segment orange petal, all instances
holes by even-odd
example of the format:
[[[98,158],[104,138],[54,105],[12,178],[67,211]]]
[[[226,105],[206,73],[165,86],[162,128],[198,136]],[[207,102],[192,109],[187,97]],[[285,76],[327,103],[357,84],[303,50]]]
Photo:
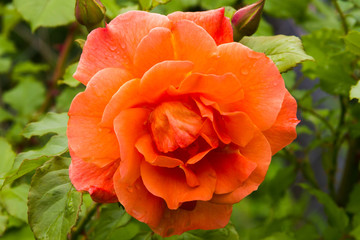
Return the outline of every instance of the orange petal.
[[[230,43],[218,46],[219,56],[218,61],[213,63],[216,67],[216,73],[219,74],[230,72],[234,73],[241,82],[244,93],[244,99],[240,101],[240,106],[235,110],[245,112],[258,127],[263,131],[271,127],[274,123],[280,110],[286,89],[285,88],[284,82],[276,66],[271,60],[262,53],[255,52],[239,43]]]
[[[216,172],[217,182],[215,192],[217,194],[222,194],[231,192],[240,187],[243,183],[250,175],[253,172],[257,165],[253,162],[248,160],[239,153],[229,153],[218,151],[214,151],[205,158],[209,160],[213,167]]]
[[[144,161],[141,165],[141,174],[144,184],[149,191],[156,196],[163,198],[167,204],[168,208],[172,209],[176,209],[184,202],[198,200],[202,200],[206,201],[211,199],[215,189],[216,179],[215,171],[206,163],[200,162],[194,167],[193,171],[201,184],[197,187],[191,187],[187,184],[184,172],[179,168],[166,168],[154,166]]]
[[[189,61],[165,61],[155,65],[148,71],[144,75],[141,80],[140,93],[147,101],[152,102],[156,102],[164,93],[171,85],[178,87],[180,83],[185,77],[193,68],[194,64]]]
[[[101,126],[106,127],[113,127],[113,122],[116,116],[123,110],[137,105],[146,102],[139,93],[140,79],[134,79],[125,83],[113,96],[104,110],[101,122]]]
[[[223,121],[224,121],[226,132],[230,137],[232,142],[240,146],[244,146],[248,144],[251,139],[253,138],[254,134],[257,129],[254,125],[250,119],[245,113],[241,112],[233,112],[235,113],[230,113],[222,116]]]
[[[174,49],[172,43],[172,36],[171,31],[167,28],[162,28],[158,27],[151,30],[148,35],[143,38],[139,44],[136,50],[134,58],[134,63],[138,76],[141,76],[153,66],[156,64],[166,60],[174,60]]]
[[[125,68],[133,72],[133,68],[132,63],[134,54],[137,47],[142,38],[148,34],[150,30],[156,27],[165,27],[170,28],[171,23],[166,16],[146,12],[132,11],[120,15],[114,19],[104,28],[99,28],[94,30],[88,35],[86,43],[85,43],[78,67],[74,75],[74,78],[86,85],[95,73],[105,68],[114,67],[120,67]]]
[[[184,163],[181,160],[174,158],[166,156],[159,155],[154,148],[153,144],[153,140],[149,134],[146,134],[142,136],[142,137],[138,139],[135,145],[136,149],[142,154],[146,161],[155,166],[165,167],[170,168],[174,168]]]
[[[172,31],[174,38],[175,59],[182,60],[188,60],[194,63],[194,71],[207,71],[207,67],[210,62],[214,61],[217,57],[217,49],[216,44],[214,40],[204,29],[197,25],[193,22],[186,20],[182,20],[177,22],[173,26]]]
[[[189,210],[182,209],[172,210],[166,209],[163,214],[162,218],[160,222],[156,227],[152,227],[152,230],[163,237],[167,237],[173,235],[178,235],[190,230],[199,229],[208,230],[221,228],[225,227],[228,223],[231,215],[232,209],[232,205],[216,204],[208,202],[201,201],[197,201],[194,209],[189,211]]]
[[[230,193],[224,194],[214,194],[214,195],[211,201],[215,203],[228,204],[233,204],[238,202],[245,197],[258,188],[260,184],[264,179],[269,165],[271,160],[271,149],[269,144],[267,140],[261,132],[257,131],[254,137],[246,147],[240,148],[240,152],[248,161],[252,161],[256,164],[256,168],[241,186],[234,191]]]
[[[145,187],[140,177],[132,184],[127,183],[122,181],[118,170],[114,175],[113,182],[114,180],[114,187],[119,201],[125,208],[126,212],[138,220],[146,223],[151,226],[156,226],[160,223],[164,210],[166,207],[165,203],[162,199],[155,196],[150,193]]]
[[[131,184],[140,176],[140,164],[143,158],[143,156],[139,153],[135,147],[135,144],[142,135],[146,134],[147,128],[145,124],[151,111],[141,108],[131,108],[123,111],[115,118],[114,123],[114,128],[120,148],[121,163],[119,169],[122,181],[127,182]]]
[[[109,164],[120,157],[119,145],[115,134],[112,129],[99,127],[100,118],[89,117],[79,116],[70,116],[68,124],[67,134],[69,147],[73,150],[74,154],[85,161],[90,162],[99,166],[99,167],[103,167]]]
[[[274,125],[269,129],[263,132],[263,133],[269,142],[271,146],[272,152],[273,155],[289,144],[295,139],[297,135],[296,130],[296,126],[300,121],[296,118],[297,106],[296,100],[292,97],[288,91],[286,91],[282,107]]]
[[[88,191],[94,201],[106,203],[117,202],[117,198],[114,190],[113,183],[113,175],[116,170],[120,160],[116,160],[103,167],[99,167],[96,165],[89,162],[84,161],[74,155],[70,147],[70,152],[72,159],[69,169],[69,176],[74,187],[79,191]]]
[[[184,148],[194,142],[198,136],[203,123],[202,118],[195,112],[190,109],[183,103],[179,101],[175,101],[171,102],[164,102],[160,105],[156,107],[154,111],[151,114],[149,119],[153,137],[155,143],[158,150],[165,153],[176,150],[178,147]]]
[[[206,119],[200,132],[200,134],[209,145],[213,148],[217,148],[219,144],[219,140],[217,135],[210,120],[208,119]]]
[[[116,68],[108,68],[102,70],[95,74],[91,80],[88,84],[85,91],[77,95],[74,99],[71,105],[69,112],[69,116],[86,116],[101,117],[106,106],[112,97],[124,83],[128,81],[133,78],[131,74],[124,69]]]
[[[204,74],[198,73],[194,73],[189,76],[181,83],[179,87],[178,92],[182,94],[187,94],[196,93],[210,100],[215,101],[221,103],[226,103],[238,101],[243,98],[243,92],[239,81],[236,76],[231,73],[227,73],[223,75]]]
[[[186,19],[194,22],[203,28],[212,36],[215,41],[217,45],[224,43],[233,42],[233,32],[231,24],[229,19],[224,16],[224,8],[218,8],[220,9],[206,11],[196,12],[176,12],[169,15],[168,14],[168,18],[173,22],[177,22]]]

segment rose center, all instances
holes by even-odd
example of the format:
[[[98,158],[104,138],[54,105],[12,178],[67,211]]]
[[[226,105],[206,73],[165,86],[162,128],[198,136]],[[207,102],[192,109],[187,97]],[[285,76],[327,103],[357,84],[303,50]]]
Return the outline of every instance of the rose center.
[[[149,119],[153,138],[158,150],[165,153],[173,151],[179,148],[184,148],[188,146],[195,141],[203,124],[202,118],[188,106],[186,106],[183,102],[177,101],[172,101],[170,102],[165,102],[156,107],[151,114]]]

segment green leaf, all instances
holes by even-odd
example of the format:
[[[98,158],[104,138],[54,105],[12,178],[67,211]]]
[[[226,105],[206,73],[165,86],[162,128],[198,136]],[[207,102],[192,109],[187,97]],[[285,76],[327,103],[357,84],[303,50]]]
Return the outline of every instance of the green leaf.
[[[34,170],[40,166],[50,158],[50,157],[59,156],[66,152],[68,150],[67,137],[65,136],[61,136],[55,135],[49,140],[45,146],[37,150],[32,150],[18,154],[15,160],[14,166],[13,166],[11,171],[7,175],[3,184],[4,185],[8,184],[28,173]]]
[[[0,55],[0,74],[3,73],[7,73],[10,69],[12,61],[13,60],[9,57],[1,57]]]
[[[309,4],[310,0],[300,0],[302,1],[296,0],[266,0],[266,3],[264,7],[265,12],[275,17],[280,18],[292,18],[298,21],[302,20],[304,18],[308,4]],[[250,4],[255,2],[258,0],[245,0],[245,4]]]
[[[139,0],[139,2],[143,11],[144,9],[145,11],[151,9],[153,1],[151,0]]]
[[[0,108],[0,122],[3,122],[4,121],[13,119],[13,116],[8,112],[2,108]]]
[[[14,53],[16,50],[15,45],[9,40],[4,36],[2,35],[0,35],[0,55],[2,55],[6,53]]]
[[[4,102],[10,105],[14,109],[22,116],[28,116],[34,113],[41,105],[45,99],[45,89],[43,85],[39,82],[30,79],[26,79],[18,84],[16,87],[8,91],[3,94],[3,98]]]
[[[300,39],[294,36],[275,35],[277,36],[255,37],[245,37],[239,42],[247,46],[255,51],[264,53],[275,63],[278,68],[280,72],[285,72],[294,67],[298,64],[305,61],[310,60],[314,60],[313,58],[305,53],[303,49],[302,44]]]
[[[346,210],[351,213],[355,214],[356,213],[360,213],[360,184],[357,184],[353,189],[350,195],[350,198],[348,203],[346,207]]]
[[[27,198],[29,190],[29,186],[25,184],[24,184],[11,188],[3,188],[0,194],[2,204],[9,214],[20,219],[25,222],[27,222]]]
[[[236,1],[237,0],[202,0],[201,2],[200,0],[201,7],[205,9],[214,9],[219,8],[225,6],[229,6],[233,5]]]
[[[70,107],[72,100],[79,92],[84,91],[85,86],[83,86],[76,88],[72,88],[68,87],[64,89],[61,93],[56,99],[56,107],[57,111],[62,111],[60,112],[68,111]]]
[[[360,99],[360,81],[358,81],[356,85],[352,86],[350,92],[350,99],[355,99],[353,98]]]
[[[207,239],[226,240],[238,240],[239,236],[235,228],[232,223],[230,223],[225,227],[220,229],[212,230],[196,230],[190,231],[185,234],[186,237],[182,238],[185,240],[189,239],[202,239],[206,240]],[[193,238],[189,237],[192,235],[198,238]],[[191,235],[190,236],[186,236],[189,235]]]
[[[26,21],[27,20],[31,25],[32,31],[35,31],[39,26],[48,27],[53,27],[58,26],[65,25],[71,22],[75,21],[74,10],[75,4],[75,0],[30,0],[13,0],[15,7],[20,13]]]
[[[351,52],[357,55],[360,55],[360,32],[358,31],[353,31],[355,30],[351,31],[345,36],[345,38],[346,48]]]
[[[2,215],[0,211],[0,236],[2,236],[5,231],[7,227],[8,220],[8,216],[6,215]]]
[[[329,195],[306,184],[300,184],[301,187],[305,189],[311,194],[315,196],[320,203],[324,205],[324,209],[331,227],[335,229],[340,231],[344,231],[348,225],[349,223],[349,219],[344,210],[336,205],[336,204],[331,198]]]
[[[28,225],[20,229],[10,229],[10,231],[7,231],[5,235],[0,239],[4,240],[12,240],[16,239],[21,240],[35,240],[32,232]]]
[[[33,177],[28,199],[29,217],[29,224],[36,238],[41,240],[43,239],[62,240],[67,238],[67,234],[76,222],[81,204],[81,193],[76,191],[70,181],[68,173],[68,167],[70,160],[63,158],[56,158],[49,161],[36,171],[36,173]]]
[[[62,79],[60,79],[58,83],[61,84],[65,84],[71,87],[75,87],[79,85],[81,83],[74,78],[73,79],[73,74],[74,74],[77,68],[78,64],[78,62],[77,62],[68,66],[66,69]]]
[[[124,227],[131,220],[131,216],[126,213],[125,210],[119,207],[118,204],[109,204],[101,207],[100,217],[94,223],[93,231],[91,233],[89,237],[94,240],[107,240],[112,239],[111,236],[115,234],[118,230],[120,228]]]
[[[30,138],[32,136],[42,136],[48,133],[56,133],[60,135],[65,135],[67,127],[68,117],[67,113],[56,113],[48,112],[45,117],[39,121],[28,124],[24,130],[23,134],[26,138]]]
[[[0,166],[0,186],[4,180],[3,179],[6,173],[10,170],[11,170],[16,154],[14,153],[10,144],[4,138],[0,137],[0,151],[1,155]]]
[[[313,79],[318,78],[320,79],[320,85],[323,90],[331,94],[349,95],[350,87],[357,82],[352,77],[353,70],[352,66],[355,56],[352,54],[346,51],[341,32],[335,30],[321,29],[323,30],[316,31],[302,37],[305,51],[315,58],[315,62],[305,62],[302,69],[303,73],[307,76]]]

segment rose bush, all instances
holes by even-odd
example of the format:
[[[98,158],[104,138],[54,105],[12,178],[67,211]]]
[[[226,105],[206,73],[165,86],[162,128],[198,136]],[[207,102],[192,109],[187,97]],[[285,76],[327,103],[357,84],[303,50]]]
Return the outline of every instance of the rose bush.
[[[178,12],[165,16],[146,12],[132,11],[118,16],[105,27],[94,30],[89,34],[74,78],[86,85],[86,90],[76,96],[71,105],[67,132],[71,157],[70,179],[78,191],[88,191],[94,200],[100,202],[120,202],[129,214],[148,225],[157,233],[163,236],[169,236],[193,229],[212,229],[224,227],[228,223],[232,209],[232,205],[257,189],[265,177],[272,155],[294,140],[296,136],[295,127],[298,122],[296,116],[297,104],[285,88],[283,79],[274,63],[262,53],[255,52],[239,43],[233,42],[230,20],[224,16],[224,8],[210,11],[193,13]]]

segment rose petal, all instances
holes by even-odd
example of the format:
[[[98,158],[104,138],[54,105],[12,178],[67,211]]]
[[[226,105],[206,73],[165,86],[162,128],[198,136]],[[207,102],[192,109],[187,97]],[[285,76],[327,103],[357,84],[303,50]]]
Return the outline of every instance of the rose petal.
[[[239,43],[229,43],[218,46],[219,56],[218,61],[213,63],[216,67],[215,74],[224,74],[228,72],[234,73],[241,82],[244,93],[244,98],[237,107],[236,111],[244,111],[251,119],[262,131],[270,128],[274,123],[280,110],[286,89],[285,88],[284,82],[276,66],[271,60],[262,53],[255,52]]]
[[[205,201],[210,200],[215,189],[216,179],[215,171],[211,168],[209,164],[200,161],[193,170],[199,181],[200,185],[194,188],[189,186],[186,181],[184,172],[179,168],[165,168],[153,166],[145,161],[141,165],[141,174],[144,184],[149,191],[156,196],[160,197],[165,200],[169,209],[176,209],[184,202],[196,200],[203,200]]]
[[[86,162],[75,156],[74,156],[70,147],[70,152],[72,156],[72,161],[69,168],[69,176],[74,187],[79,191],[89,191],[90,194],[93,200],[97,202],[102,202],[106,203],[117,202],[117,198],[114,190],[112,178],[116,170],[120,160],[116,160],[103,167],[99,167],[92,163]]]
[[[150,123],[151,130],[153,137],[155,143],[158,150],[165,153],[176,150],[178,148],[184,148],[188,146],[196,140],[202,127],[203,123],[202,118],[195,112],[190,109],[185,103],[178,101],[171,102],[164,102],[159,105],[155,109],[151,114],[149,119]]]
[[[127,71],[123,69],[117,68],[106,68],[96,73],[88,84],[85,91],[77,95],[72,102],[71,106],[69,110],[69,116],[88,116],[101,117],[106,106],[112,97],[124,83],[128,81],[134,77]]]
[[[243,183],[255,169],[257,165],[256,163],[248,160],[239,153],[229,153],[218,151],[214,151],[206,157],[206,160],[210,161],[215,171],[216,171],[217,181],[215,192],[217,194],[222,194],[231,192],[240,187]]]
[[[213,60],[217,58],[217,49],[216,44],[214,40],[204,29],[197,25],[193,22],[186,20],[182,20],[173,24],[172,32],[174,37],[173,44],[175,51],[175,59],[182,60],[188,60],[194,63],[194,71],[207,71],[207,67]]]
[[[251,161],[257,164],[256,168],[242,185],[231,193],[223,194],[215,194],[210,202],[225,204],[233,204],[238,202],[252,192],[256,190],[260,184],[264,179],[269,165],[271,160],[271,149],[269,144],[267,140],[261,132],[257,131],[254,137],[246,147],[240,148],[240,153],[249,161]]]
[[[210,100],[215,101],[221,103],[226,103],[238,101],[242,99],[244,94],[242,90],[241,85],[239,81],[236,76],[231,73],[227,73],[222,75],[204,74],[198,73],[193,73],[186,78],[180,85],[177,92],[181,94],[189,94],[196,93]]]
[[[143,156],[139,153],[135,147],[135,144],[142,135],[146,134],[147,128],[145,124],[151,111],[141,108],[133,108],[131,109],[127,109],[123,111],[115,118],[114,123],[114,128],[120,148],[121,163],[119,169],[122,181],[127,182],[131,184],[140,176],[140,164],[143,158]]]
[[[153,144],[153,140],[149,134],[146,134],[139,138],[135,145],[136,149],[141,153],[147,162],[155,166],[165,167],[170,168],[174,168],[184,163],[181,160],[174,158],[166,156],[159,155],[154,148]]]
[[[165,27],[170,28],[171,23],[166,16],[152,13],[135,11],[131,11],[120,15],[114,19],[104,28],[99,28],[94,30],[89,34],[85,43],[78,67],[74,75],[74,78],[86,85],[95,73],[105,68],[114,67],[119,68],[117,67],[125,68],[133,72],[132,60],[137,46],[143,37],[147,35],[152,28],[159,27]]]
[[[139,44],[136,50],[134,58],[134,63],[138,76],[141,76],[149,69],[156,64],[162,62],[166,60],[174,60],[174,49],[172,43],[172,36],[171,31],[167,28],[162,28],[158,27],[151,30],[148,35],[143,38]]]
[[[231,215],[232,209],[232,205],[219,204],[215,204],[208,202],[201,201],[197,201],[194,209],[189,211],[180,208],[176,210],[172,210],[166,209],[164,212],[160,222],[156,227],[152,228],[155,233],[160,234],[162,237],[166,237],[177,234],[180,234],[186,231],[197,229],[201,229],[206,230],[216,229],[225,227],[228,223]]]
[[[140,104],[146,102],[139,93],[140,79],[134,79],[127,82],[122,86],[120,88],[112,97],[108,104],[105,108],[100,125],[103,127],[113,127],[113,122],[116,116],[123,110]]]
[[[296,126],[300,121],[296,118],[297,106],[296,100],[292,97],[288,91],[286,91],[282,107],[274,125],[269,129],[263,132],[263,133],[269,142],[271,146],[272,152],[273,155],[289,144],[295,139],[297,135],[296,130]]]
[[[114,175],[113,182],[114,180],[114,187],[119,201],[125,208],[126,212],[138,220],[146,223],[152,226],[156,226],[160,223],[164,210],[166,207],[164,200],[153,195],[146,189],[140,177],[132,184],[126,183],[121,180],[121,176],[118,170]]]
[[[193,68],[194,64],[189,61],[165,61],[155,65],[145,73],[141,80],[140,90],[140,94],[149,102],[156,102],[164,93],[170,86],[178,87],[180,83],[185,77]]]
[[[245,113],[241,112],[233,112],[235,113],[230,113],[222,116],[223,121],[224,121],[226,132],[230,137],[232,142],[240,146],[246,146],[253,137],[256,130],[258,129],[254,125],[251,120]]]
[[[229,19],[224,16],[224,8],[218,8],[220,9],[198,12],[175,12],[167,16],[173,22],[177,22],[186,19],[194,22],[203,28],[212,36],[215,41],[217,45],[224,43],[233,42],[233,32],[231,24]]]

